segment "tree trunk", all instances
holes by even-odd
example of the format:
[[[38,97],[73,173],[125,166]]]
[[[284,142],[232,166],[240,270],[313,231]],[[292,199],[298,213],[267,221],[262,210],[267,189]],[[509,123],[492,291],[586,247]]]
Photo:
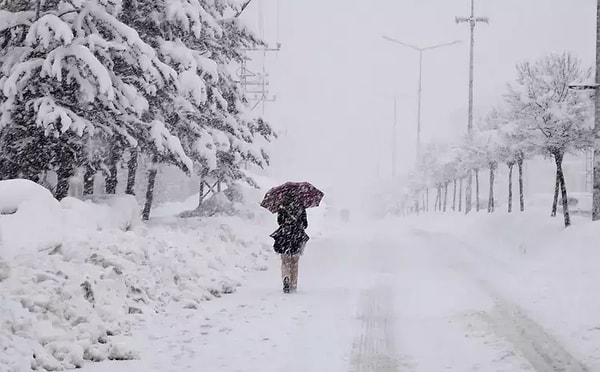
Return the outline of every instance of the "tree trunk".
[[[204,200],[205,196],[205,183],[206,178],[208,175],[208,169],[204,168],[203,168],[200,174],[199,196],[198,208],[200,208]]]
[[[467,183],[465,191],[465,214],[467,214],[471,212],[472,208],[472,197],[473,171],[469,170],[467,174]]]
[[[425,212],[429,212],[429,188],[426,188],[426,192],[424,202],[424,210]]]
[[[561,188],[561,193],[563,212],[564,221],[565,227],[569,227],[571,224],[569,211],[568,206],[568,198],[562,165],[563,158],[563,154],[555,156],[555,158],[557,169],[557,173],[559,180]]]
[[[205,183],[203,178],[201,178],[199,188],[199,194],[198,209],[202,205],[204,197]]]
[[[457,187],[457,181],[458,180],[454,179],[453,184],[453,195],[452,210],[455,211],[456,211],[456,205]]]
[[[490,168],[490,181],[489,179],[490,186],[489,190],[488,207],[488,213],[492,213],[495,211],[494,192],[495,169],[495,165],[494,163],[490,163],[489,170]]]
[[[460,179],[459,190],[459,198],[458,211],[461,212],[462,210],[462,206],[463,182],[463,178]]]
[[[117,193],[118,173],[118,167],[117,167],[120,158],[123,153],[121,150],[120,145],[117,141],[116,137],[112,137],[112,142],[110,146],[110,152],[108,155],[108,173],[105,178],[105,192],[108,194],[115,194]]]
[[[108,162],[108,173],[105,178],[105,190],[106,194],[116,194],[116,191],[118,179],[118,172],[117,165],[119,157],[119,152],[115,143],[111,144],[110,152]],[[115,141],[113,138],[113,142]]]
[[[557,213],[558,198],[560,189],[560,181],[558,171],[556,172],[555,181],[555,187],[553,201],[552,209],[551,213],[551,217],[556,217]]]
[[[130,149],[130,158],[128,162],[128,173],[126,189],[126,194],[135,195],[135,189],[136,175],[138,167],[138,149]]]
[[[69,188],[69,181],[70,177],[74,174],[73,170],[72,165],[65,162],[62,162],[57,170],[57,184],[55,194],[56,200],[61,200],[68,196]]]
[[[41,11],[42,0],[37,0],[36,7],[35,20],[39,20]]]
[[[88,164],[85,168],[84,177],[83,175],[84,181],[84,186],[83,195],[92,195],[94,192],[94,184],[96,171],[92,166]]]
[[[443,212],[446,212],[447,210],[448,192],[448,182],[445,182],[444,187],[444,197],[443,208]]]
[[[475,169],[475,173],[476,189],[476,211],[479,212],[480,210],[480,192],[479,185],[479,169]]]
[[[153,164],[151,169],[148,172],[148,183],[146,193],[146,199],[143,211],[142,218],[143,220],[147,221],[149,218],[153,200],[155,183],[157,174],[156,164]]]
[[[523,160],[519,159],[517,163],[518,167],[519,177],[519,191],[520,197],[519,195],[520,201],[520,210],[522,213],[525,209],[524,202],[524,194],[523,173]]]
[[[508,192],[508,213],[512,213],[512,204],[513,200],[512,185],[512,180],[514,163],[508,163],[509,173],[508,185],[509,189]]]

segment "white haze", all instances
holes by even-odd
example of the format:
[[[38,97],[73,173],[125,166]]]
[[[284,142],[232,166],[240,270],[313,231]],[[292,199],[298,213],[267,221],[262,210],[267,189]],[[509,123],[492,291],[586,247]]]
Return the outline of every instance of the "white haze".
[[[470,0],[387,0],[369,1],[347,0],[255,0],[245,15],[247,23],[256,25],[261,5],[265,20],[264,37],[272,44],[278,39],[283,44],[280,53],[267,55],[267,69],[271,76],[271,92],[278,96],[277,103],[267,103],[266,114],[282,135],[272,148],[273,167],[268,171],[281,178],[310,180],[336,191],[336,195],[348,198],[371,186],[380,184],[391,177],[393,105],[393,95],[398,93],[397,174],[407,171],[414,162],[416,129],[416,95],[418,64],[417,53],[383,40],[383,34],[422,46],[461,39],[461,44],[424,54],[423,75],[423,142],[460,136],[466,128],[468,60],[468,25],[454,23],[454,16],[468,16]],[[514,66],[519,61],[538,58],[550,52],[571,51],[589,65],[593,62],[595,0],[479,0],[477,4],[476,14],[490,17],[490,24],[477,25],[475,84],[476,113],[484,114],[489,107],[499,102],[505,86],[514,76]],[[279,2],[279,33],[276,25],[277,2]]]

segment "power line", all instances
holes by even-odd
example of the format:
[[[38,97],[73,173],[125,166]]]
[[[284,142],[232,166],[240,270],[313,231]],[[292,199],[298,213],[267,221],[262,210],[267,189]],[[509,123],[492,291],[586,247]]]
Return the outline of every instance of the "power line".
[[[276,35],[277,41],[275,47],[270,47],[267,43],[263,46],[243,49],[244,54],[241,66],[238,72],[239,82],[244,90],[249,101],[254,103],[251,109],[253,110],[262,104],[262,114],[265,115],[265,102],[274,102],[277,96],[271,96],[269,90],[270,82],[266,67],[266,57],[268,52],[278,52],[281,48],[279,41],[279,8],[278,6],[276,17],[277,28]],[[265,20],[263,0],[259,0],[258,5],[258,23],[259,33],[261,40],[265,40]],[[261,52],[261,63],[260,72],[255,72],[248,67],[248,62],[254,60],[248,56],[250,52]],[[243,4],[243,10],[247,7],[251,0]]]

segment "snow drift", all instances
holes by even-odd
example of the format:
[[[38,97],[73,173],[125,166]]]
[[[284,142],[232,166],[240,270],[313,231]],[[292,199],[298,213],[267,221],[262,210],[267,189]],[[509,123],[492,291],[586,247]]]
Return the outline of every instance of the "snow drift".
[[[0,371],[59,370],[79,367],[86,361],[119,360],[136,358],[137,353],[120,340],[151,314],[178,309],[187,309],[192,312],[201,311],[202,302],[234,292],[241,283],[245,272],[264,269],[271,248],[268,234],[272,227],[264,220],[271,217],[256,206],[241,206],[239,199],[233,202],[235,208],[254,212],[242,216],[219,215],[207,220],[171,217],[163,208],[162,216],[147,225],[140,223],[138,206],[133,197],[127,196],[98,197],[88,201],[66,198],[59,203],[42,187],[27,180],[0,181],[0,229],[2,236],[0,245]],[[183,205],[172,204],[169,208],[173,215],[184,210]]]

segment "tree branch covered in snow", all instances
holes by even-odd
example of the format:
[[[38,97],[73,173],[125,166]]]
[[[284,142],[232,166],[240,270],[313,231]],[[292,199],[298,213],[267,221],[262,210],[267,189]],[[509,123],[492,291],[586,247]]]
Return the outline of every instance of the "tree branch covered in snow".
[[[226,0],[187,0],[165,1],[123,0],[41,1],[26,0],[14,1],[0,0],[0,43],[4,46],[0,52],[0,144],[6,150],[1,160],[2,178],[23,177],[34,179],[48,170],[71,176],[80,168],[92,175],[99,171],[116,173],[120,157],[125,153],[134,153],[152,161],[175,164],[185,171],[212,175],[225,182],[245,179],[240,169],[246,161],[262,167],[268,164],[268,153],[254,142],[258,136],[270,141],[275,135],[267,122],[250,112],[245,95],[232,72],[244,57],[244,48],[263,44],[240,20],[230,16],[239,10],[239,4]],[[68,162],[31,159],[45,148],[73,154],[63,159]],[[101,146],[102,150],[91,150],[88,146]]]

